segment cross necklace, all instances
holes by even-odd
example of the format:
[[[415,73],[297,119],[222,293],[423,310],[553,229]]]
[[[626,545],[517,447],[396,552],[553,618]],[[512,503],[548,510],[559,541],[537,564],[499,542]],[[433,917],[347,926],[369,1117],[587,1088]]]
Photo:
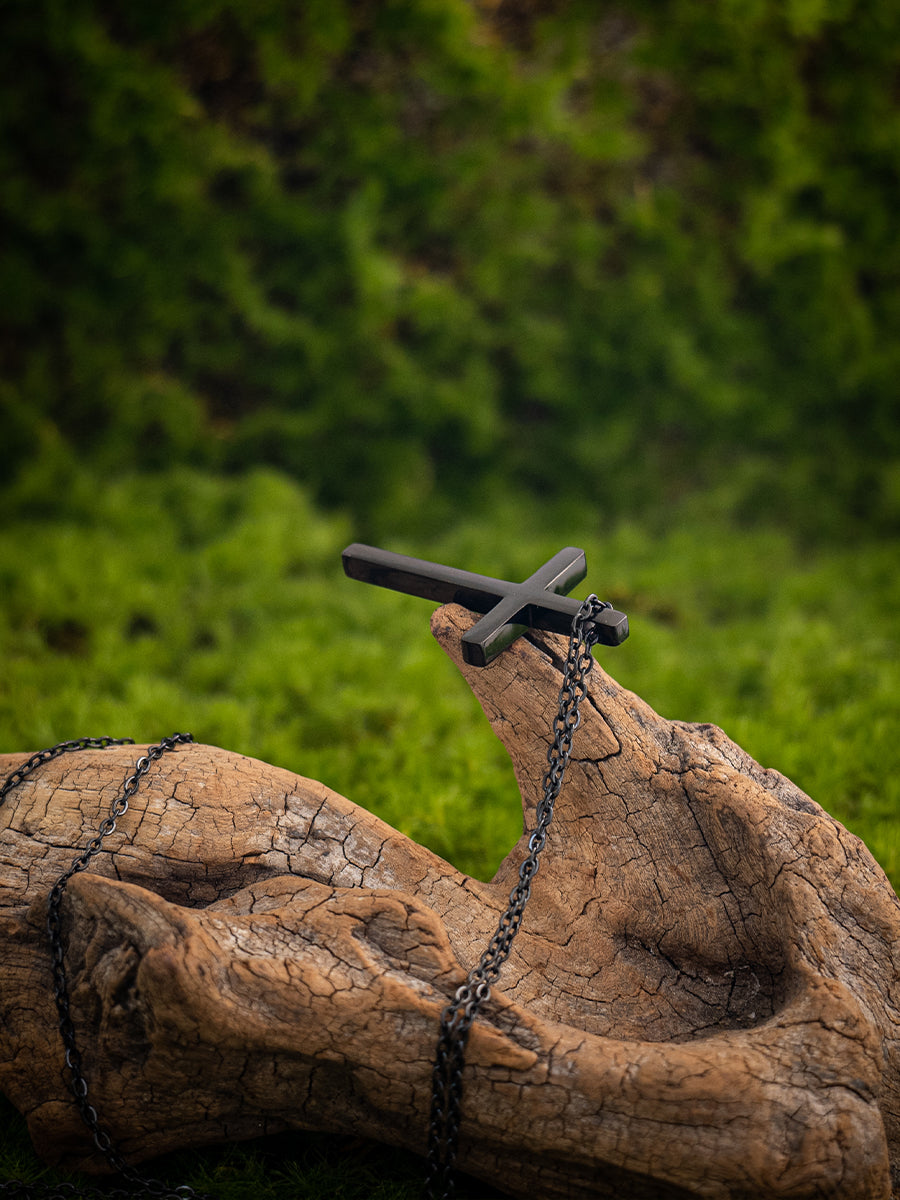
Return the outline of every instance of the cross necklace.
[[[591,651],[594,644],[619,645],[628,635],[628,617],[592,594],[583,603],[566,597],[565,593],[586,575],[585,552],[571,546],[560,551],[522,584],[514,584],[354,543],[343,552],[344,570],[351,577],[443,603],[455,602],[484,615],[461,638],[464,661],[474,666],[485,666],[530,627],[570,634],[569,645],[547,759],[549,767],[542,781],[542,797],[535,810],[536,823],[507,906],[486,949],[442,1012],[433,1072],[424,1200],[452,1200],[455,1194],[455,1168],[462,1113],[464,1057],[470,1029],[479,1011],[488,1001],[521,924],[571,752],[573,736],[580,723],[580,707],[593,661]]]
[[[433,1073],[426,1200],[451,1200],[455,1190],[454,1173],[461,1113],[464,1054],[470,1028],[480,1008],[487,1002],[520,926],[570,754],[594,644],[619,645],[628,637],[628,618],[592,594],[582,603],[565,595],[587,572],[584,551],[571,547],[562,550],[519,585],[356,543],[342,553],[343,568],[349,577],[441,603],[454,602],[483,615],[461,639],[464,660],[483,668],[531,627],[571,635],[541,798],[536,810],[537,821],[506,910],[488,947],[443,1012]],[[163,753],[193,739],[186,733],[166,738],[141,758],[95,838],[55,885],[49,901],[48,926],[54,964],[54,990],[75,1100],[95,1143],[131,1187],[109,1195],[186,1198],[199,1195],[186,1185],[172,1189],[127,1167],[89,1099],[70,1015],[60,911],[67,881],[91,861],[115,827],[151,763]],[[0,786],[0,802],[30,772],[61,753],[131,740],[104,737],[65,742],[33,756]],[[73,1193],[72,1185],[29,1185],[12,1180],[0,1181],[0,1194],[58,1200]]]
[[[530,627],[569,635],[582,604],[565,594],[587,575],[585,551],[570,546],[560,551],[522,583],[516,584],[360,544],[351,544],[341,555],[345,572],[351,578],[441,603],[458,603],[471,611],[486,614],[461,638],[464,661],[482,668]],[[608,606],[594,618],[597,644],[619,646],[629,635],[627,615]]]

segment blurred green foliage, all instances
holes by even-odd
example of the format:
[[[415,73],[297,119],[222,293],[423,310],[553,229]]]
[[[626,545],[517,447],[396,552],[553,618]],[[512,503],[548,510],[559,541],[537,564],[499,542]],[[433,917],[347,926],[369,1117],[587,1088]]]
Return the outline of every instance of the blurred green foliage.
[[[707,489],[737,518],[776,518],[809,537],[900,527],[900,432],[895,385],[900,371],[900,242],[893,234],[898,191],[900,8],[857,0],[588,2],[483,0],[305,0],[158,0],[150,6],[91,0],[6,0],[0,52],[0,210],[6,245],[0,264],[0,399],[7,468],[0,483],[6,513],[61,508],[78,465],[113,472],[182,463],[241,471],[261,462],[291,472],[319,502],[348,508],[361,535],[440,527],[449,514],[513,492],[552,499],[578,494],[610,515],[651,512],[692,490]]]

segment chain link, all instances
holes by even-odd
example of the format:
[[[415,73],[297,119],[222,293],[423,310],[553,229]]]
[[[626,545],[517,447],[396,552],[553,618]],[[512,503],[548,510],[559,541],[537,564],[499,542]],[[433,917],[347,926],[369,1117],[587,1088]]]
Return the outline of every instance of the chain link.
[[[488,1001],[520,927],[536,873],[572,749],[573,736],[580,724],[580,706],[585,694],[585,680],[593,665],[592,648],[599,639],[593,626],[598,613],[612,606],[592,595],[586,599],[573,621],[557,712],[552,723],[553,739],[548,751],[548,769],[542,782],[543,794],[536,810],[536,824],[528,843],[529,852],[519,868],[519,880],[509,894],[509,902],[485,951],[441,1016],[440,1031],[432,1076],[432,1093],[426,1178],[424,1192],[425,1200],[451,1200],[455,1194],[455,1168],[462,1107],[464,1058],[470,1028],[481,1007]]]
[[[176,733],[151,747],[139,758],[94,836],[55,883],[49,894],[46,926],[50,943],[53,992],[58,1014],[58,1027],[63,1044],[70,1089],[79,1112],[93,1139],[94,1144],[115,1173],[128,1182],[129,1188],[98,1189],[64,1182],[54,1185],[11,1180],[0,1182],[0,1195],[11,1200],[67,1200],[71,1195],[89,1200],[132,1200],[136,1197],[151,1197],[155,1200],[215,1200],[185,1185],[172,1187],[158,1180],[141,1175],[127,1164],[95,1108],[88,1099],[88,1088],[71,1012],[65,963],[66,943],[62,918],[62,903],[68,883],[74,875],[84,870],[102,849],[105,839],[113,833],[152,764],[165,753],[194,740],[190,733]],[[0,789],[0,802],[39,766],[66,752],[134,744],[133,738],[87,737],[61,743],[33,755],[6,779]]]

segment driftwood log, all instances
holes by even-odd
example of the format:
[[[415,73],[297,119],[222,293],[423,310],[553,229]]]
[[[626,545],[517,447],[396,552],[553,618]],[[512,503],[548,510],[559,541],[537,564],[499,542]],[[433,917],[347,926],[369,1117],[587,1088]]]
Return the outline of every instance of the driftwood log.
[[[866,848],[781,775],[761,768],[715,727],[665,721],[596,666],[572,760],[520,936],[492,999],[475,1024],[468,1045],[459,1165],[515,1197],[887,1198],[900,1156],[899,901]],[[524,837],[489,884],[473,880],[318,782],[215,748],[188,745],[164,756],[150,771],[95,872],[73,878],[65,902],[73,1008],[93,1100],[127,1158],[136,1163],[172,1149],[296,1128],[349,1131],[424,1153],[438,1016],[493,932],[524,852]],[[135,749],[128,747],[66,755],[35,771],[0,808],[0,1088],[24,1114],[39,1153],[66,1167],[101,1171],[63,1079],[44,925],[46,891],[93,834],[134,763]],[[539,792],[566,642],[548,633],[522,638],[485,670],[464,666],[457,645],[472,616],[450,605],[434,614],[434,633],[468,680],[513,760],[528,823]],[[6,755],[0,762],[4,777],[26,756]]]

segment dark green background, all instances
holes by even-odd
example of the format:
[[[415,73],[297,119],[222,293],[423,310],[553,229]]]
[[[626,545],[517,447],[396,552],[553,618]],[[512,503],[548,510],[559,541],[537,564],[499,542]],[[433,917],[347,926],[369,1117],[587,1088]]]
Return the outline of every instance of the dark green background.
[[[0,340],[6,513],[59,507],[75,496],[77,474],[162,469],[177,461],[233,473],[264,462],[299,478],[318,503],[350,510],[360,536],[426,535],[464,508],[482,509],[499,493],[657,518],[693,490],[741,521],[774,520],[810,540],[896,532],[900,518],[898,191],[900,8],[871,0],[655,0],[651,3],[281,0],[156,0],[152,5],[79,0],[7,0],[2,9],[0,129]]]

